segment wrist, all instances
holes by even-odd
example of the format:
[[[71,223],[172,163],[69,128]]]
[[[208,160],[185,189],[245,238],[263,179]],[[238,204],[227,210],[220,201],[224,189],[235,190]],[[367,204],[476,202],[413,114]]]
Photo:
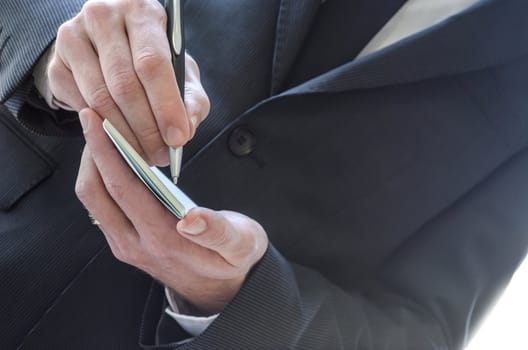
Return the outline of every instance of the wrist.
[[[197,316],[208,316],[220,313],[225,307],[234,297],[238,292],[244,283],[245,275],[243,277],[231,280],[212,281],[210,280],[195,284],[194,287],[184,290],[180,287],[172,287],[169,283],[167,286],[173,291],[179,312],[183,314]]]

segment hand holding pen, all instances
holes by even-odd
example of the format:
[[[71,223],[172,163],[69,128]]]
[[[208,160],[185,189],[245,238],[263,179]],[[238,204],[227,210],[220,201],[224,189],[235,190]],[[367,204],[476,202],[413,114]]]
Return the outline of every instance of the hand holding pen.
[[[136,176],[120,155],[102,128],[102,119],[108,119],[139,154],[151,164],[166,166],[169,162],[168,146],[180,146],[186,143],[209,112],[209,101],[201,85],[198,66],[190,56],[186,57],[185,75],[179,74],[180,79],[185,78],[185,88],[179,91],[171,59],[165,24],[166,9],[156,0],[88,0],[75,18],[61,26],[48,68],[51,92],[62,105],[68,105],[79,112],[86,142],[76,183],[76,194],[105,236],[112,252],[117,259],[141,269],[163,283],[189,303],[206,312],[218,313],[238,291],[252,267],[262,257],[268,246],[266,233],[258,223],[249,218],[233,212],[218,212],[203,208],[195,208],[182,220],[170,214]],[[180,92],[185,92],[185,104],[180,97]],[[220,246],[211,244],[219,241],[227,243]],[[229,236],[229,240],[221,239],[225,234]]]
[[[183,20],[183,5],[180,0],[166,0],[165,6],[167,13],[167,34],[171,50],[172,62],[182,100],[184,99],[185,85],[185,46]],[[183,146],[175,148],[171,146],[169,150],[170,166],[170,171],[173,182],[177,184],[181,170],[183,151]]]
[[[167,145],[178,147],[189,141],[199,123],[204,120],[209,110],[209,101],[201,85],[198,65],[187,55],[185,73],[177,75],[183,79],[186,75],[185,105],[181,99],[172,62],[165,23],[166,9],[156,0],[88,0],[75,17],[61,25],[54,45],[42,59],[48,89],[53,98],[54,107],[70,109],[78,112],[88,107],[112,123],[134,148],[150,165],[169,166],[169,149]]]

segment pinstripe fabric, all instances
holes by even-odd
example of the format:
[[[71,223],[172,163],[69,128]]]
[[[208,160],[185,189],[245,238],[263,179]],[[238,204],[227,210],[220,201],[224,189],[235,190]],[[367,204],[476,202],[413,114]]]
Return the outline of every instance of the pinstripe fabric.
[[[19,111],[27,99],[29,95],[32,85],[31,79],[27,79],[22,83],[21,83],[12,95],[8,98],[4,104],[12,114],[16,117]]]
[[[161,288],[147,304],[141,335],[146,349],[381,349],[402,350],[461,349],[468,324],[472,329],[526,252],[528,197],[525,178],[528,170],[527,146],[528,84],[528,58],[518,58],[526,49],[514,40],[524,41],[524,25],[515,39],[509,37],[527,11],[524,0],[484,0],[482,6],[446,23],[450,30],[438,26],[425,34],[430,40],[414,38],[375,56],[350,63],[289,93],[298,95],[259,101],[269,93],[269,64],[273,58],[273,43],[255,43],[254,39],[274,37],[273,9],[258,10],[255,1],[227,0],[223,1],[191,0],[186,7],[193,21],[193,53],[201,65],[213,104],[212,116],[216,127],[233,118],[239,118],[223,130],[212,130],[213,141],[188,163],[181,184],[191,196],[206,207],[235,209],[257,219],[266,229],[273,245],[253,270],[241,291],[205,333],[185,345],[176,343],[188,337],[172,320],[164,318]],[[119,284],[124,271],[107,271],[114,261],[107,253],[81,275],[68,274],[76,282],[58,298],[56,294],[63,276],[47,266],[69,268],[76,255],[86,253],[83,230],[88,223],[80,207],[72,207],[73,191],[56,191],[72,184],[81,146],[64,144],[58,175],[26,195],[15,210],[2,216],[0,226],[20,245],[17,250],[1,249],[1,253],[30,251],[31,261],[24,256],[18,268],[4,271],[18,293],[32,293],[18,280],[29,274],[47,294],[47,299],[26,299],[38,305],[28,304],[2,290],[17,302],[2,305],[8,312],[0,313],[9,327],[1,328],[0,347],[13,348],[24,338],[22,349],[137,349],[137,310],[145,280],[138,284]],[[243,125],[258,137],[258,147],[250,157],[235,157],[227,147],[230,133]],[[445,53],[455,49],[446,36],[454,36],[473,49],[446,61]],[[27,222],[41,204],[55,223],[39,212],[39,223]],[[84,220],[65,220],[47,203],[54,194],[64,217]],[[489,28],[484,28],[494,10],[503,15]],[[46,260],[43,277],[32,266]],[[34,237],[41,238],[37,248],[27,247]],[[126,318],[135,321],[119,331]],[[48,304],[54,306],[40,319]],[[8,264],[20,257],[7,256]],[[79,300],[88,301],[78,309]],[[48,246],[58,239],[59,246]],[[69,245],[79,248],[70,253]]]
[[[81,0],[39,0],[37,6],[34,0],[1,0],[0,5],[0,24],[2,29],[0,33],[0,80],[2,84],[0,88],[0,103],[5,102],[13,93],[18,85],[28,76],[39,57],[55,36],[59,26],[77,13],[85,1]]]
[[[177,345],[181,332],[154,334],[172,320],[154,319],[143,339],[148,349],[388,349],[403,350],[462,349],[468,326],[473,327],[527,251],[528,239],[525,232],[528,201],[515,194],[523,185],[527,164],[526,97],[528,61],[524,56],[526,28],[522,21],[528,12],[525,0],[487,1],[419,35],[369,57],[352,62],[246,112],[184,170],[191,175],[181,183],[196,200],[216,208],[230,207],[256,217],[266,228],[274,245],[253,271],[244,288],[205,333],[187,345]],[[235,160],[226,147],[230,131],[242,125],[257,134],[258,146],[250,157]],[[230,60],[213,55],[203,45],[198,52],[197,61],[214,57],[211,67],[229,67]],[[158,312],[160,303],[153,303],[152,314]],[[218,89],[225,81],[211,81]],[[207,6],[195,0],[196,9]],[[202,33],[196,21],[196,36]]]
[[[284,94],[298,94],[322,92],[337,92],[355,89],[365,89],[412,82],[443,76],[449,76],[472,70],[477,70],[506,63],[512,60],[528,54],[528,28],[526,24],[526,15],[528,11],[528,1],[520,0],[508,0],[512,6],[505,6],[502,1],[484,0],[459,14],[428,29],[405,39],[401,42],[372,54],[368,59],[361,58],[350,62],[291,89]],[[442,56],[442,59],[430,60],[431,50]],[[412,64],[418,60],[420,64]],[[432,42],[437,43],[433,47]],[[469,56],[469,52],[475,53]]]
[[[320,0],[296,1],[285,1],[281,1],[277,22],[272,74],[271,91],[271,96],[277,93],[283,88],[283,84],[300,49],[301,48],[315,18],[321,2]]]

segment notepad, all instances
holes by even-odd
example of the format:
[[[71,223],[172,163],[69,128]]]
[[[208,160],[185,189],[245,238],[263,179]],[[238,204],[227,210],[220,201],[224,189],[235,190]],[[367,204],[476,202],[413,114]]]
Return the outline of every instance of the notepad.
[[[133,148],[106,118],[103,122],[103,127],[109,137],[116,147],[119,152],[130,167],[146,186],[165,207],[177,217],[181,219],[193,208],[197,206],[189,197],[174,184],[155,166],[149,166],[146,162]]]

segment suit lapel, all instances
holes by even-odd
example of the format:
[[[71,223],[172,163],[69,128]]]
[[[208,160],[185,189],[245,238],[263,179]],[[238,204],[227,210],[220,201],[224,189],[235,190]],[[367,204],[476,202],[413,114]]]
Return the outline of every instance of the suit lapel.
[[[526,26],[526,15],[528,11],[528,0],[483,0],[459,14],[448,19],[430,28],[372,54],[352,61],[291,89],[285,92],[281,96],[323,92],[337,92],[358,89],[372,88],[414,82],[432,78],[478,70],[508,62],[528,53],[528,26]]]
[[[301,47],[321,4],[321,0],[281,0],[276,29],[276,36],[272,72],[271,93],[272,95],[280,91],[286,77]]]

